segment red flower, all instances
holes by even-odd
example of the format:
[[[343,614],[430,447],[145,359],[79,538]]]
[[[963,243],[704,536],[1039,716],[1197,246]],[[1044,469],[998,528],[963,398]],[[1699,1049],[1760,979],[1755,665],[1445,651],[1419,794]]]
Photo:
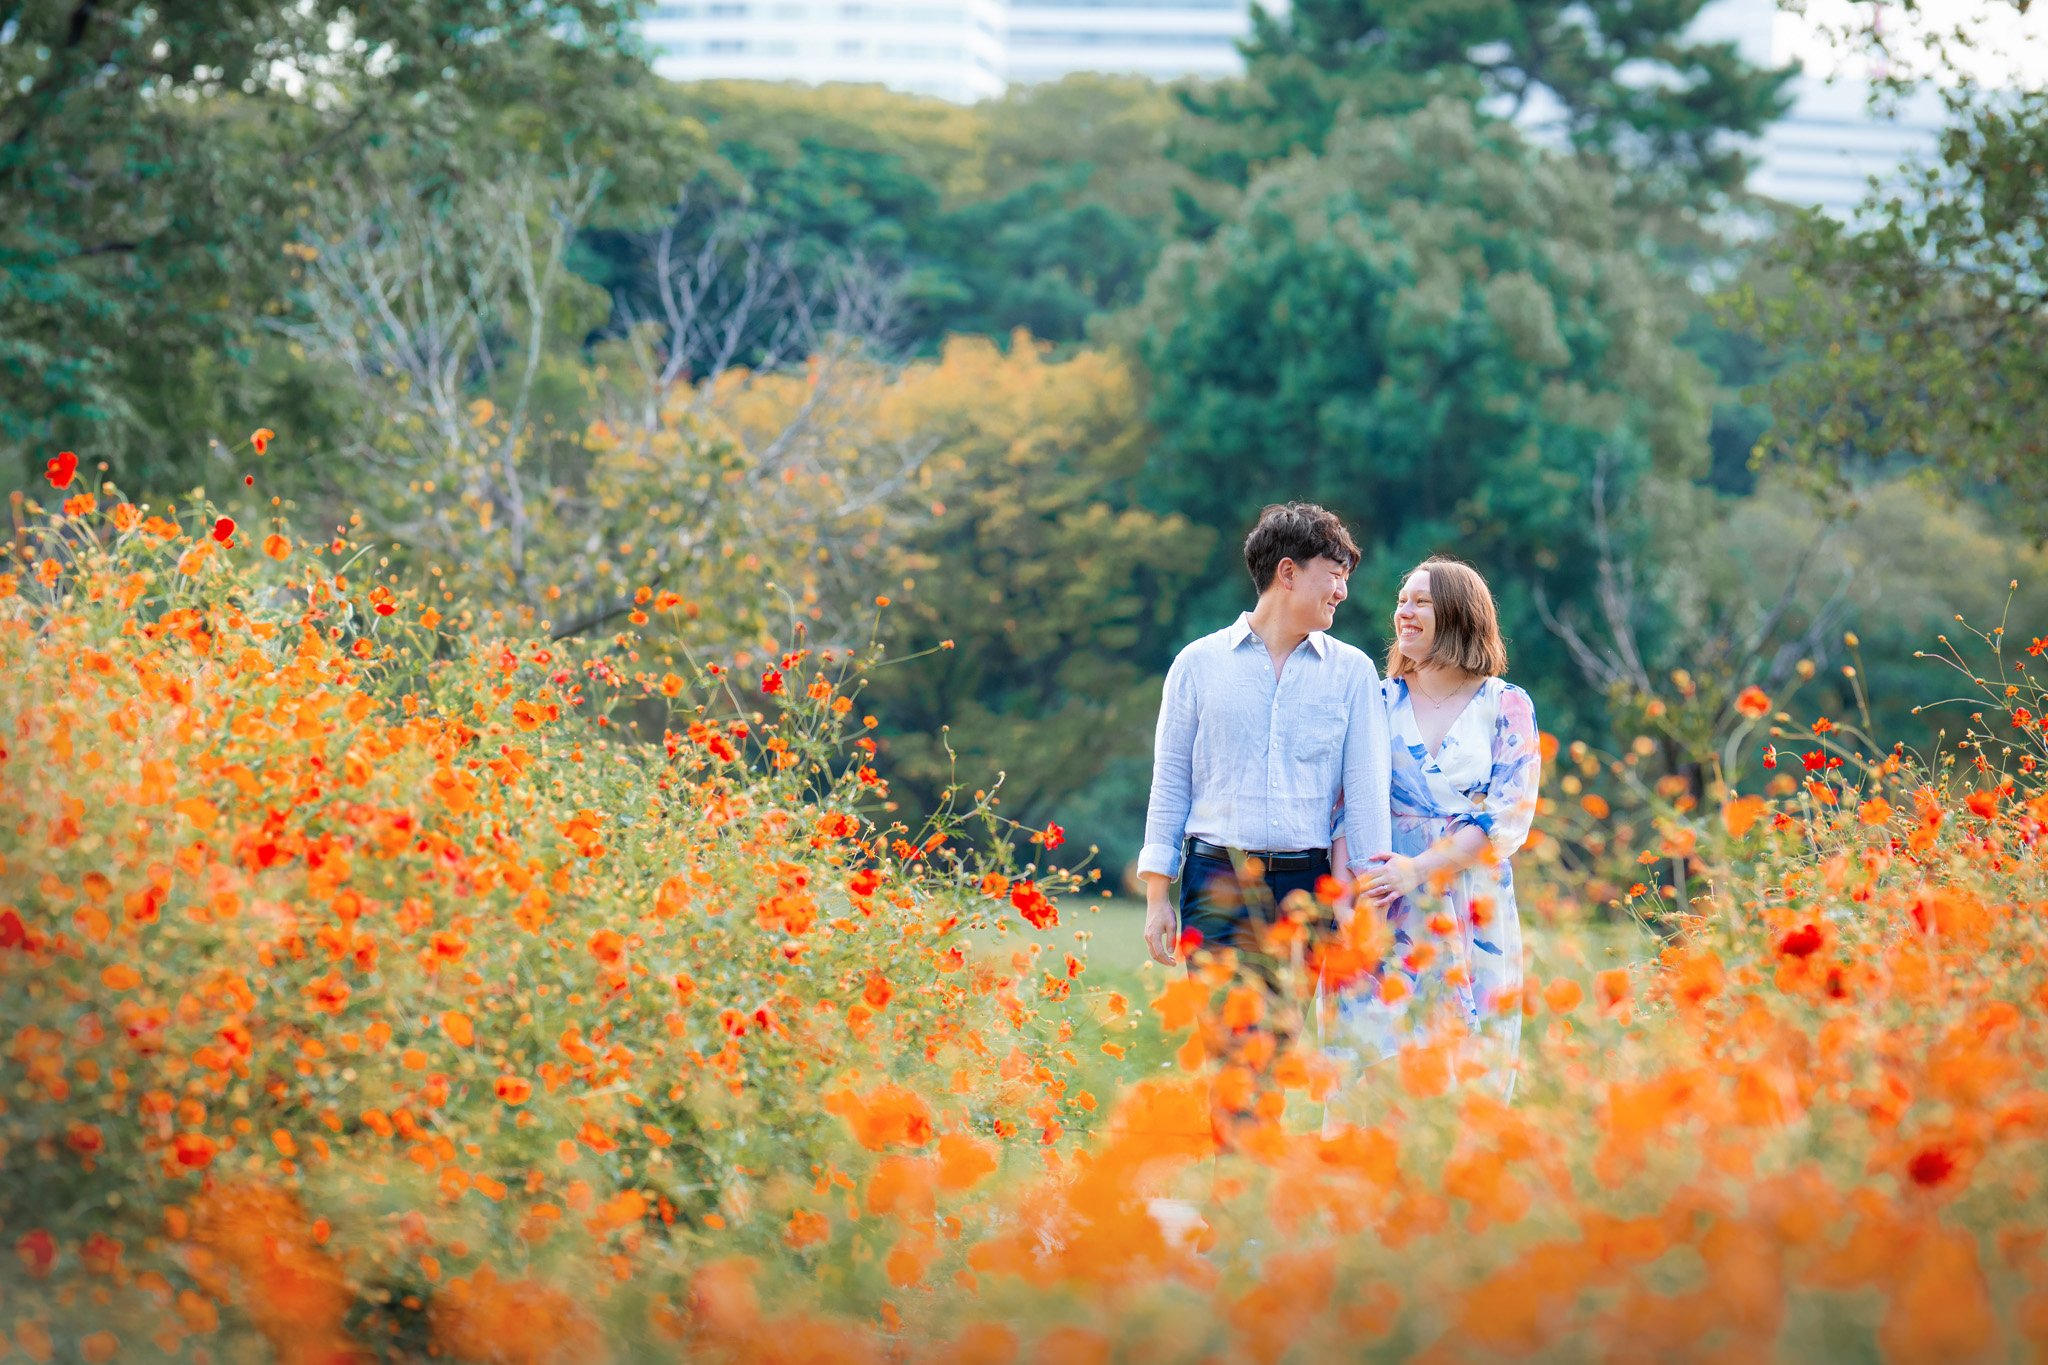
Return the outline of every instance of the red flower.
[[[1805,924],[1791,930],[1782,937],[1777,950],[1785,956],[1802,959],[1810,956],[1821,948],[1823,940],[1821,930],[1815,924]]]
[[[1057,909],[1030,879],[1016,883],[1011,892],[1011,902],[1027,922],[1040,929],[1056,926],[1059,922]]]
[[[1056,849],[1065,842],[1065,830],[1056,822],[1049,822],[1042,836],[1042,842],[1048,851]]]
[[[1912,1180],[1917,1184],[1930,1187],[1940,1184],[1953,1174],[1957,1164],[1953,1156],[1943,1148],[1937,1146],[1923,1149],[1915,1154],[1908,1162],[1907,1169]]]
[[[232,547],[233,542],[232,538],[236,529],[236,524],[231,517],[221,516],[216,521],[210,534],[214,540],[226,546]]]
[[[1768,714],[1771,709],[1771,698],[1757,686],[1752,685],[1745,688],[1737,697],[1735,705],[1739,713],[1752,719],[1758,719]]]
[[[173,1139],[173,1154],[178,1164],[184,1167],[196,1169],[205,1167],[213,1161],[218,1149],[216,1142],[207,1135],[193,1132],[181,1132]]]
[[[266,453],[268,444],[275,436],[275,432],[268,428],[260,428],[251,435],[250,440],[256,454],[261,455]]]
[[[60,490],[69,487],[73,480],[78,464],[77,456],[73,452],[65,451],[47,461],[46,474],[52,487]]]
[[[16,1243],[15,1250],[22,1264],[32,1278],[40,1279],[47,1278],[53,1267],[59,1250],[53,1235],[46,1230],[37,1228],[23,1235]]]
[[[778,669],[768,668],[762,675],[760,685],[762,692],[769,695],[776,695],[782,693],[784,689],[784,676]]]

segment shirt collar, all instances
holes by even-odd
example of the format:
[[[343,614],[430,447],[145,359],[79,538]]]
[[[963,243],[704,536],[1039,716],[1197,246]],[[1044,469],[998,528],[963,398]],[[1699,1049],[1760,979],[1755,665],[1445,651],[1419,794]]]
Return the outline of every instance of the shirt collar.
[[[1248,612],[1241,612],[1237,622],[1230,628],[1229,645],[1234,651],[1248,639],[1255,637]],[[1319,659],[1327,657],[1329,640],[1325,632],[1315,630],[1305,638]]]

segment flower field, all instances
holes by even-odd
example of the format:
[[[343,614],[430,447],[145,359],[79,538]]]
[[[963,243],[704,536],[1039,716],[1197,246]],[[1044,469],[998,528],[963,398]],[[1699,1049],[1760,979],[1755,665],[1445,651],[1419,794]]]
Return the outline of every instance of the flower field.
[[[1226,980],[1089,971],[1086,876],[1059,868],[1061,831],[1016,829],[972,773],[940,812],[896,810],[858,695],[868,654],[789,641],[779,656],[669,663],[637,633],[673,621],[687,643],[687,602],[648,587],[630,632],[583,643],[379,573],[374,549],[91,492],[52,462],[63,510],[17,509],[27,555],[0,585],[0,1286],[0,1334],[25,1359],[593,1361],[607,1359],[1068,1361],[1577,1358],[1954,1360],[2048,1355],[2048,948],[2038,690],[2017,658],[1974,686],[1983,738],[1926,761],[1741,696],[1756,751],[1778,730],[1770,784],[1642,808],[1641,859],[1683,870],[1670,898],[1647,885],[1616,902],[1656,905],[1662,956],[1632,967],[1565,966],[1530,983],[1522,1081],[1512,1106],[1462,1085],[1459,1039],[1412,1050],[1347,1092],[1338,1124],[1320,1106],[1343,1077],[1306,1043],[1258,1056],[1259,999]],[[1532,866],[1546,963],[1574,962],[1585,876],[1557,857]],[[1551,789],[1543,820],[1552,848],[1611,803]],[[1357,978],[1381,946],[1362,933],[1322,965]],[[1574,747],[1555,766],[1574,792],[1610,769]],[[1211,1107],[1253,1115],[1220,1147]]]

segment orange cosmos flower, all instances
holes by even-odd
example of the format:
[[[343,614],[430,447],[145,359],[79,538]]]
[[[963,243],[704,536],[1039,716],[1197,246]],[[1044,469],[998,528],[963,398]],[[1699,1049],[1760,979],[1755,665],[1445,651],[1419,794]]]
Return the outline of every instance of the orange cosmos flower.
[[[1725,828],[1730,837],[1739,839],[1745,836],[1766,811],[1765,802],[1761,796],[1752,794],[1735,798],[1725,805],[1722,813]]]

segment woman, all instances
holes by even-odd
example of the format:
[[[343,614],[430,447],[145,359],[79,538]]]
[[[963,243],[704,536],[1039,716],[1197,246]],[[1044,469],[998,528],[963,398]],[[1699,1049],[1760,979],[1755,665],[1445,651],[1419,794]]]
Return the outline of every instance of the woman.
[[[1540,772],[1539,740],[1530,699],[1523,690],[1501,680],[1508,664],[1491,592],[1477,571],[1456,560],[1434,556],[1410,572],[1399,591],[1382,689],[1391,731],[1393,848],[1358,885],[1359,913],[1383,912],[1393,931],[1393,946],[1378,976],[1336,1000],[1335,1043],[1367,1063],[1382,1059],[1451,1020],[1471,1031],[1478,1059],[1503,1095],[1512,1095],[1521,1024],[1522,948],[1510,858],[1525,842],[1534,816]],[[1342,840],[1332,852],[1335,866],[1347,866]]]

